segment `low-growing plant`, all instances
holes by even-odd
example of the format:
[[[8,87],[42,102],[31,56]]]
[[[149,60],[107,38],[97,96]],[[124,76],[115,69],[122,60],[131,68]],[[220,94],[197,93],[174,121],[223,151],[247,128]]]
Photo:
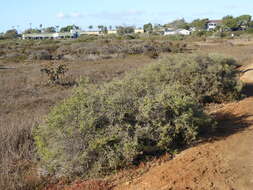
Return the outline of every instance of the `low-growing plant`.
[[[48,78],[48,82],[54,84],[61,84],[62,80],[65,75],[65,74],[68,70],[67,65],[63,64],[59,64],[49,63],[51,64],[46,64],[46,65],[42,67],[40,71],[43,73],[47,74]]]
[[[73,96],[54,108],[48,116],[44,124],[40,125],[34,132],[37,149],[42,160],[42,164],[50,173],[54,174],[89,177],[105,175],[112,171],[135,163],[149,155],[155,155],[166,152],[171,152],[190,144],[204,132],[213,129],[215,122],[203,112],[203,102],[227,100],[226,97],[237,98],[240,90],[236,81],[236,76],[233,65],[233,60],[217,56],[185,55],[187,56],[172,56],[166,57],[160,61],[126,76],[121,80],[115,80],[102,86],[86,85],[77,88]]]

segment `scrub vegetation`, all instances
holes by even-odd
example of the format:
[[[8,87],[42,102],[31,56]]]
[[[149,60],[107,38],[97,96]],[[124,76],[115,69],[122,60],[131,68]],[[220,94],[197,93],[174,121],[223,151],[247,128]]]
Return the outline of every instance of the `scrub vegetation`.
[[[212,117],[204,113],[203,106],[207,103],[215,103],[235,100],[239,98],[242,85],[238,82],[234,60],[217,55],[206,56],[202,55],[192,55],[184,56],[177,55],[165,57],[158,62],[137,71],[129,74],[120,80],[116,80],[99,86],[87,84],[76,89],[74,95],[55,107],[49,114],[45,123],[34,130],[36,145],[43,164],[51,174],[89,177],[96,177],[108,174],[114,170],[138,163],[147,156],[156,155],[167,152],[171,153],[190,144],[202,134],[215,128],[215,122]]]

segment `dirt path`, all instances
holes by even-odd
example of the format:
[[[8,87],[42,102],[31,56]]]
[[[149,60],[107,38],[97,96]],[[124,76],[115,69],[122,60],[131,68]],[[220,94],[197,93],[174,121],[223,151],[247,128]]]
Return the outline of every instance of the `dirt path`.
[[[253,190],[253,97],[249,97],[239,102],[226,105],[214,113],[224,121],[220,125],[219,133],[217,135],[216,139],[186,150],[181,153],[174,159],[161,164],[161,165],[153,167],[141,176],[139,178],[117,184],[114,190],[186,190],[184,189],[193,190]],[[246,91],[248,95],[252,95],[253,73],[253,65],[243,68],[244,72],[242,80],[248,83]]]

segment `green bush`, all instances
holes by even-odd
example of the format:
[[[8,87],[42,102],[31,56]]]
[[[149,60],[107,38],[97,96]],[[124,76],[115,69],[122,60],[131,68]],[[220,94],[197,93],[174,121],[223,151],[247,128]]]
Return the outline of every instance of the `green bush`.
[[[154,74],[154,71],[158,71],[155,74],[160,80],[167,81],[172,84],[177,83],[186,87],[187,93],[194,97],[198,102],[203,104],[213,102],[217,103],[221,103],[227,101],[231,101],[240,98],[240,93],[243,87],[241,82],[237,80],[238,72],[235,68],[239,66],[234,59],[225,57],[221,55],[215,54],[210,54],[209,56],[199,55],[193,55],[183,56],[177,55],[173,56],[169,56],[161,60],[159,64],[154,64],[147,72]]]
[[[170,152],[189,144],[197,138],[202,132],[209,131],[215,124],[212,119],[203,112],[203,107],[199,102],[203,101],[204,97],[209,96],[216,101],[219,90],[234,98],[236,81],[233,69],[229,64],[234,62],[232,60],[213,56],[177,56],[167,57],[156,63],[134,73],[129,74],[123,80],[115,80],[102,86],[89,85],[77,88],[73,96],[54,108],[48,116],[46,122],[38,127],[34,132],[38,152],[44,165],[49,172],[64,175],[89,177],[105,175],[113,170],[131,165],[145,156],[159,153]]]

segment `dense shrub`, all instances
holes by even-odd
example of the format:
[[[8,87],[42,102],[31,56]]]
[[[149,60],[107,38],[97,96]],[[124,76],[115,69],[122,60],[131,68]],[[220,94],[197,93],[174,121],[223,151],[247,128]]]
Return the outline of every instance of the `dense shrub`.
[[[133,79],[129,79],[126,81],[116,81],[105,86],[99,89],[91,89],[81,90],[64,103],[53,110],[49,116],[45,125],[40,126],[36,133],[36,143],[40,154],[48,168],[57,173],[71,175],[100,175],[117,168],[126,166],[132,163],[141,156],[157,152],[171,151],[181,146],[189,143],[196,138],[201,128],[210,126],[210,121],[203,113],[201,108],[194,99],[178,92],[178,90],[172,87],[157,88]]]
[[[81,61],[94,60],[114,58],[120,58],[124,57],[128,55],[139,55],[144,54],[149,56],[153,58],[157,58],[162,53],[179,53],[187,51],[187,47],[185,43],[177,41],[172,41],[165,38],[161,38],[153,39],[154,38],[146,39],[141,39],[132,34],[129,36],[116,36],[112,35],[104,36],[84,36],[77,40],[40,40],[36,41],[34,40],[16,41],[6,40],[0,43],[0,58],[4,60],[22,61],[27,60],[58,60]],[[21,55],[14,58],[9,58],[5,55],[13,53]]]
[[[198,102],[203,103],[207,103],[212,102],[221,103],[221,102],[234,100],[240,98],[240,93],[242,88],[242,84],[237,78],[239,72],[235,69],[238,65],[234,59],[225,57],[217,54],[211,54],[213,55],[205,56],[198,55],[180,56],[177,55],[173,56],[169,56],[161,60],[160,63],[152,65],[146,72],[151,73],[157,76],[159,81],[167,81],[172,84],[177,82],[186,87],[187,93],[194,97]]]
[[[240,89],[236,81],[236,75],[233,69],[233,60],[216,56],[171,56],[165,58],[161,61],[135,73],[130,74],[121,80],[116,80],[98,87],[89,85],[78,88],[73,96],[52,110],[45,123],[35,130],[35,138],[38,151],[44,164],[49,171],[64,175],[99,176],[116,169],[130,165],[146,155],[173,151],[178,148],[187,145],[197,138],[201,132],[208,130],[215,124],[204,112],[199,102],[212,101],[220,101],[237,97]]]

